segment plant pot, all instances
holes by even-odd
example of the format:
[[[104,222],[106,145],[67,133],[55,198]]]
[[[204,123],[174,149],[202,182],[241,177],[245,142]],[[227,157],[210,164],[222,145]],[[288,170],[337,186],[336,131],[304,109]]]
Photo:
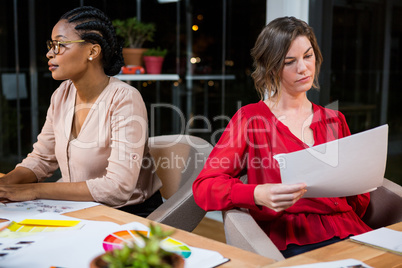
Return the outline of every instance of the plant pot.
[[[164,57],[158,56],[143,56],[143,59],[145,64],[146,72],[149,74],[161,74],[162,67],[164,59]]]
[[[170,256],[169,260],[165,260],[167,261],[167,263],[171,264],[172,268],[184,268],[185,264],[185,260],[184,259],[181,255],[177,254],[174,254]]]
[[[104,254],[106,253],[102,254],[94,258],[90,263],[90,268],[107,268],[108,266],[108,264],[104,261],[102,259],[103,255],[106,255]]]
[[[167,260],[166,259],[167,263],[171,264],[172,268],[184,268],[185,262],[184,258],[177,254],[174,254],[169,257],[171,258]],[[104,261],[103,262],[102,258],[105,253],[96,257],[92,260],[90,264],[90,268],[108,268],[108,264]]]
[[[143,52],[144,52],[148,49],[144,48],[123,48],[123,52],[122,50],[125,66],[129,65],[144,66],[142,56]]]

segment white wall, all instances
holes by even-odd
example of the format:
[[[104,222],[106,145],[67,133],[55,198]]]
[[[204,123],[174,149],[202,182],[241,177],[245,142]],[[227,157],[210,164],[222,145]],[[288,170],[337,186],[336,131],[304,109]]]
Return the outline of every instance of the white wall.
[[[266,22],[268,23],[274,19],[279,17],[286,16],[293,16],[302,20],[308,23],[309,0],[267,0],[267,10],[266,14],[267,14]]]

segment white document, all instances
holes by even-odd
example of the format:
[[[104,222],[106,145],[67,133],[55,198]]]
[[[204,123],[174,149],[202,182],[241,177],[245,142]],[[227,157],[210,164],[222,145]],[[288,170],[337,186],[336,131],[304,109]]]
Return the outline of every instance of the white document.
[[[16,221],[17,222],[25,219],[30,217],[30,215],[35,215],[39,213],[50,213],[61,214],[95,206],[100,205],[99,203],[93,202],[80,202],[76,201],[54,200],[36,199],[38,200],[5,203],[5,205],[0,207],[0,218],[10,220]]]
[[[382,125],[382,126],[346,137],[299,151],[286,154],[278,154],[273,157],[279,162],[282,181],[283,184],[291,184],[303,182],[307,184],[307,193],[302,197],[333,197],[350,196],[365,193],[373,190],[382,185],[386,166],[388,138],[388,125]]]
[[[346,259],[342,260],[329,262],[323,262],[310,264],[302,265],[291,266],[287,267],[282,267],[285,268],[349,268],[353,267],[366,268],[370,268],[372,267],[364,263],[355,259]]]
[[[402,255],[402,232],[383,227],[363,234],[351,237],[351,240],[370,245],[374,247],[393,252],[397,254]]]

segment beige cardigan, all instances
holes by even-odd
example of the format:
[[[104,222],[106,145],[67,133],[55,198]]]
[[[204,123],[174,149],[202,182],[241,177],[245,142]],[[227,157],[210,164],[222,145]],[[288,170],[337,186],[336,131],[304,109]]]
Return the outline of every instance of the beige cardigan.
[[[147,145],[148,137],[148,125],[146,108],[140,93],[134,88],[112,76],[108,85],[100,95],[88,114],[77,138],[70,139],[76,94],[76,89],[70,80],[64,81],[52,96],[45,123],[32,152],[18,166],[29,168],[36,174],[38,181],[42,181],[47,177],[51,176],[56,169],[60,167],[63,182],[75,182],[86,181],[89,190],[95,201],[114,207],[140,203],[149,197],[161,187],[161,181],[154,175],[153,165]]]

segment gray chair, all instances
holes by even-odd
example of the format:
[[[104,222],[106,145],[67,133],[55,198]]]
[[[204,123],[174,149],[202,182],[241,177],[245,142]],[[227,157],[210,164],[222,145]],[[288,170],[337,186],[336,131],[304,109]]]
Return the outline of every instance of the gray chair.
[[[393,224],[402,221],[402,186],[395,183],[387,179],[384,179],[383,185],[375,190],[370,195],[371,199],[369,205],[365,214],[363,218],[363,221],[372,228],[375,229]]]
[[[227,244],[249,251],[253,252],[278,261],[285,259],[281,253],[255,221],[249,213],[247,209],[232,209],[227,211],[223,211],[223,218],[225,233]],[[363,218],[365,223],[374,229],[390,225],[402,221],[402,186],[392,182],[385,178],[383,185],[374,191],[370,193],[371,199],[367,210]]]
[[[161,189],[162,196],[166,201],[146,218],[148,219],[175,227],[187,231],[193,231],[207,213],[195,203],[192,190],[192,184],[202,169],[213,147],[210,143],[198,137],[187,135],[166,135],[164,136],[158,136],[149,138],[149,143],[150,153],[156,164],[156,174],[161,180],[163,185]]]

